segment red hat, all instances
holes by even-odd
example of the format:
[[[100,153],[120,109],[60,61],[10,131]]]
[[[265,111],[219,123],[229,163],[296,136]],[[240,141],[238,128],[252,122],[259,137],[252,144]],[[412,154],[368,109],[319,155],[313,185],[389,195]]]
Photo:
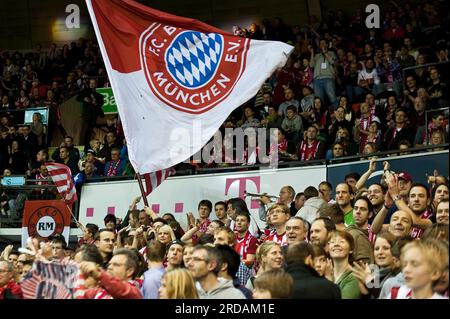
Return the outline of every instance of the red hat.
[[[403,172],[399,174],[398,177],[400,179],[402,179],[408,182],[411,182],[412,181],[412,177],[406,172]]]

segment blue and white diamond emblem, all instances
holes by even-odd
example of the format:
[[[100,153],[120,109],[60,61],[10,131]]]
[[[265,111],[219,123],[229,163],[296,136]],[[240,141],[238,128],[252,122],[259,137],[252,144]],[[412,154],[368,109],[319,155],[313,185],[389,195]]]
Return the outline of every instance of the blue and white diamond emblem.
[[[208,34],[194,31],[187,31],[179,34],[172,42],[165,54],[165,60],[168,71],[179,84],[187,88],[194,89],[201,87],[208,83],[214,76],[219,65],[223,49],[223,37],[219,34],[212,33]]]

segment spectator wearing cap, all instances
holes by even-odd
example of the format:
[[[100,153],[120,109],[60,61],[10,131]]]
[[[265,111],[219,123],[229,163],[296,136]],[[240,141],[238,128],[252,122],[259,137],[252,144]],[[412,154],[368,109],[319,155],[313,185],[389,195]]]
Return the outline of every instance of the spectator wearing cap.
[[[405,171],[398,174],[397,179],[399,194],[398,196],[406,202],[408,199],[408,195],[411,188],[411,186],[413,182],[412,178],[408,172]],[[393,206],[389,208],[388,213],[385,219],[384,220],[384,224],[389,224],[390,220],[392,216],[398,209],[394,201],[394,205]]]

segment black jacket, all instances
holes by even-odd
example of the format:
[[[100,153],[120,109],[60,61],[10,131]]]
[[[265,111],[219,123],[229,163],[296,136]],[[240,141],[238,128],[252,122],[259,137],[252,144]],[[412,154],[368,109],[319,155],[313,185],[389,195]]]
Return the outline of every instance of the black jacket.
[[[293,277],[294,283],[294,287],[293,299],[341,299],[341,294],[339,286],[322,277],[312,268],[304,264],[296,263],[287,265],[287,272]]]

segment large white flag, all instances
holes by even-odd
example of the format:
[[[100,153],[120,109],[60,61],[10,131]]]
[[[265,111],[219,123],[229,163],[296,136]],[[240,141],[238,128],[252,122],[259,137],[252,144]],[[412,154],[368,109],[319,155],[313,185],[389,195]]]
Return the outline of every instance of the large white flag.
[[[196,20],[176,16],[152,9],[131,0],[86,0],[90,14],[111,83],[126,136],[130,161],[140,174],[152,172],[173,166],[198,152],[210,139],[233,110],[253,97],[266,79],[277,69],[284,65],[294,47],[280,42],[252,40],[238,37]]]

